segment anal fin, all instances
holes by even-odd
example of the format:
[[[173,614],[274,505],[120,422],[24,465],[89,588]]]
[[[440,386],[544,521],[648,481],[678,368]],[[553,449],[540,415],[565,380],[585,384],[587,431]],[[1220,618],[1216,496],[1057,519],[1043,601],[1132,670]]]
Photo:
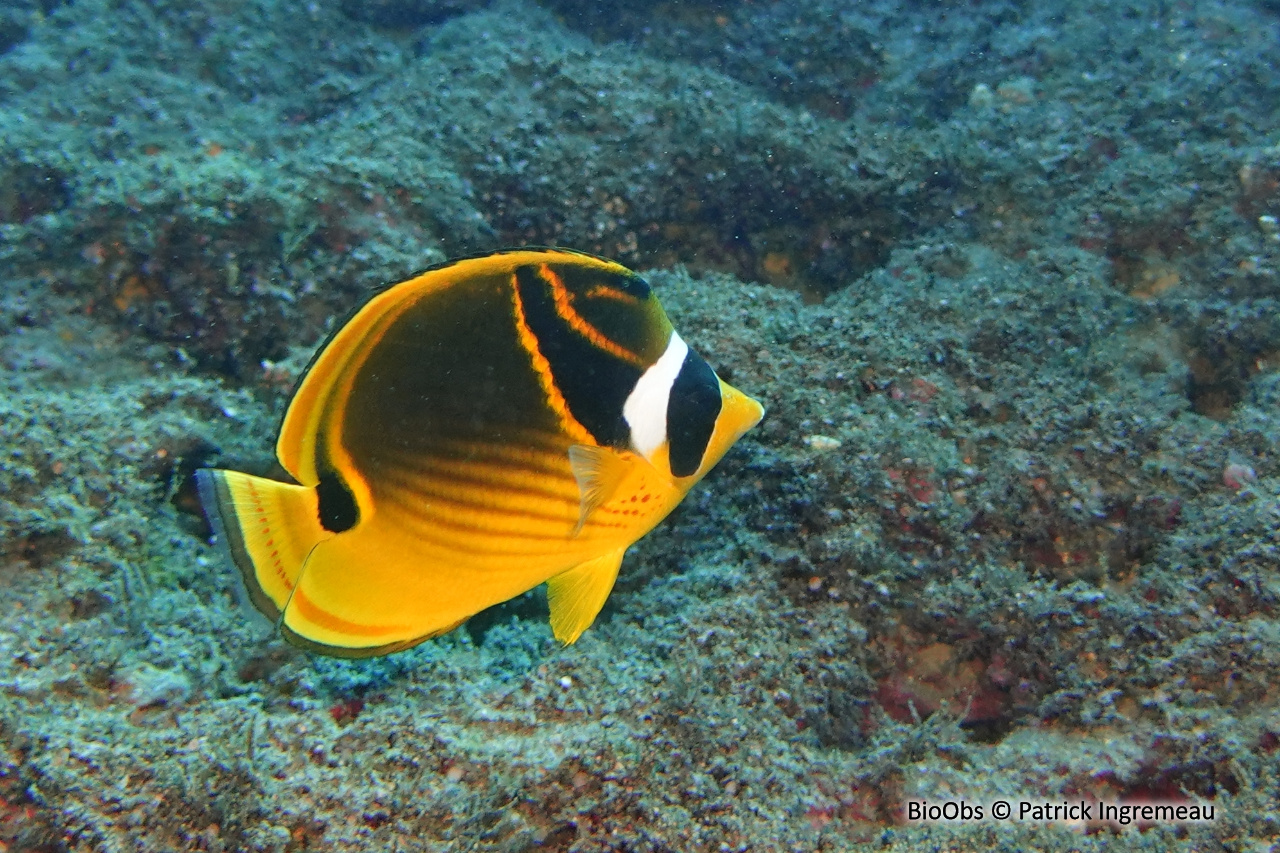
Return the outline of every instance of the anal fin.
[[[626,549],[624,547],[584,562],[550,579],[547,584],[551,628],[556,639],[566,645],[572,644],[595,620],[613,587]]]

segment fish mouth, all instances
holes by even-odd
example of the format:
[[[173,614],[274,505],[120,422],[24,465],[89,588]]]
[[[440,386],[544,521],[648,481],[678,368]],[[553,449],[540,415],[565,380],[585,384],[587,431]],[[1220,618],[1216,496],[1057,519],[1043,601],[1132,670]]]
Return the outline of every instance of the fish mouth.
[[[721,403],[721,411],[705,453],[703,464],[699,472],[699,476],[703,475],[720,460],[733,444],[747,432],[761,421],[766,411],[760,402],[730,385],[720,379]]]

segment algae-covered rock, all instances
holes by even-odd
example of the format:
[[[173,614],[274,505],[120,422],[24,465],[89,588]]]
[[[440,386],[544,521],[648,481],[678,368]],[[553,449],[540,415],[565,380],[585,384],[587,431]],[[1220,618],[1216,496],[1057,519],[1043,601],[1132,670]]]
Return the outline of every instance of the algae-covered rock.
[[[481,8],[487,4],[489,0],[344,0],[341,4],[342,12],[353,20],[385,27],[408,28],[437,23],[455,15]]]

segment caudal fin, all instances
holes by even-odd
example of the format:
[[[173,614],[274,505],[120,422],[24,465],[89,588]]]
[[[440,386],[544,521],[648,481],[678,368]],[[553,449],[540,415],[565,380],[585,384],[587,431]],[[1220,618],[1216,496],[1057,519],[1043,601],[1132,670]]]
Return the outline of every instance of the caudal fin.
[[[317,493],[315,489],[227,470],[205,469],[196,472],[199,495],[207,517],[241,573],[251,602],[269,618],[276,621],[287,604],[300,578],[305,561],[316,544],[331,535],[320,523]]]

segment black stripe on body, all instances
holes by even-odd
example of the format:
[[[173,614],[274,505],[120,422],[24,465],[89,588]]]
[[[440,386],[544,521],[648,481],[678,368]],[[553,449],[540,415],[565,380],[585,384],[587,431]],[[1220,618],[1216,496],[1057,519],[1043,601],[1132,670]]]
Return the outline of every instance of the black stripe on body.
[[[480,277],[424,295],[388,325],[353,377],[341,420],[330,427],[341,430],[340,444],[376,494],[379,473],[403,467],[431,466],[436,462],[465,464],[468,459],[493,459],[497,467],[538,469],[543,474],[553,451],[564,454],[572,439],[562,434],[559,416],[549,406],[538,376],[530,369],[528,352],[520,341],[512,318],[509,276]],[[317,443],[317,467],[345,471],[325,457],[328,439]],[[510,447],[514,452],[505,458],[501,448]]]
[[[543,493],[505,488],[500,484],[483,481],[459,481],[452,478],[442,481],[400,473],[384,472],[380,485],[390,495],[407,505],[430,507],[433,516],[436,512],[482,514],[494,515],[496,528],[499,516],[521,517],[551,524],[563,523],[566,515],[544,507],[558,503],[572,510],[576,507],[558,495],[550,497]]]
[[[419,513],[405,502],[397,502],[393,511],[387,512],[396,525],[411,533],[418,540],[425,544],[466,557],[514,557],[539,558],[565,554],[572,541],[572,524],[566,525],[563,533],[542,534],[519,531],[505,531],[489,525],[468,521],[459,516],[458,511],[442,507],[440,512]],[[627,525],[619,524],[597,525],[624,530]]]
[[[516,272],[515,283],[529,329],[537,340],[539,350],[550,366],[553,379],[573,418],[589,432],[598,444],[621,449],[629,445],[630,432],[622,413],[624,403],[642,374],[639,368],[599,349],[567,326],[557,313],[554,299],[549,287],[532,267],[521,267]]]
[[[706,361],[693,351],[689,350],[671,389],[667,412],[667,431],[671,469],[674,476],[685,477],[695,474],[700,466],[720,413],[722,404],[718,378]]]
[[[577,495],[577,485],[567,465],[567,449],[559,459],[545,457],[541,460],[522,455],[497,452],[481,453],[442,453],[438,455],[419,457],[406,454],[390,454],[379,462],[374,471],[393,473],[401,471],[424,477],[449,479],[499,489],[517,490],[553,498],[561,496],[567,491]]]
[[[378,469],[378,477],[405,484],[412,483],[421,483],[425,489],[432,489],[432,481],[439,482],[439,489],[448,490],[482,492],[486,491],[495,495],[504,494],[529,500],[548,501],[559,501],[574,504],[578,501],[576,485],[571,482],[566,483],[566,488],[557,489],[551,484],[542,485],[536,482],[521,482],[513,479],[509,473],[496,469],[478,470],[473,466],[455,466],[441,465],[429,474],[408,469]]]

